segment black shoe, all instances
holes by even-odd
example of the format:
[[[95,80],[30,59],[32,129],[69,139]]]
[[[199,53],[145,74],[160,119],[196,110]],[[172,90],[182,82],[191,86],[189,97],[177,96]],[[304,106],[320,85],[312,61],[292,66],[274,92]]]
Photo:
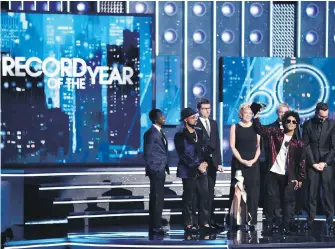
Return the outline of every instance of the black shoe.
[[[334,230],[334,226],[332,218],[331,220],[327,220],[326,224],[326,228],[330,231],[333,231]]]
[[[222,225],[217,223],[213,223],[212,222],[211,227],[219,230],[224,230],[225,229],[224,225]]]
[[[217,229],[215,228],[214,228],[209,225],[210,226],[200,226],[200,229],[205,232],[207,233],[211,233],[215,231]]]
[[[168,230],[168,229],[160,227],[161,228],[154,228],[152,229],[152,233],[156,234],[165,235],[167,234]]]
[[[198,227],[197,225],[194,225],[190,227],[185,226],[184,229],[185,233],[194,234],[198,233],[199,228]]]
[[[268,225],[266,226],[265,226],[261,234],[264,236],[269,236],[273,235],[273,225]]]
[[[252,231],[251,232],[255,231],[256,227],[255,225],[249,225],[248,227],[248,231]]]
[[[300,226],[295,223],[292,223],[290,226],[290,231],[294,232],[298,232],[300,230]]]
[[[289,229],[288,228],[284,228],[281,230],[281,234],[284,235],[291,235],[291,233]]]
[[[312,228],[313,222],[314,221],[308,220],[304,225],[304,230],[310,230]]]

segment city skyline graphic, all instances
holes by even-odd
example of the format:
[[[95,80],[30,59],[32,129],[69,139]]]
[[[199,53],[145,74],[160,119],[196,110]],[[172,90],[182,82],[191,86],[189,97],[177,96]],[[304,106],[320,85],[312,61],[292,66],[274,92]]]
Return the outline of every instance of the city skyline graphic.
[[[90,15],[8,12],[1,15],[2,32],[1,41],[1,56],[20,57],[37,57],[43,60],[49,57],[57,58],[81,58],[94,71],[96,67],[109,67],[108,76],[114,67],[122,74],[124,66],[133,69],[132,84],[120,84],[115,80],[107,84],[101,84],[98,74],[93,85],[91,75],[87,72],[82,76],[85,80],[85,89],[79,89],[62,85],[58,88],[50,88],[48,84],[49,77],[43,73],[38,77],[27,76],[23,77],[1,75],[1,103],[2,109],[1,134],[2,164],[39,163],[43,164],[66,163],[117,163],[137,160],[141,151],[143,134],[151,123],[145,118],[152,106],[152,16],[102,15]],[[63,82],[79,80],[68,75],[57,75]],[[33,62],[29,68],[33,72],[41,71],[41,65]],[[47,70],[54,71],[55,64],[48,63]]]

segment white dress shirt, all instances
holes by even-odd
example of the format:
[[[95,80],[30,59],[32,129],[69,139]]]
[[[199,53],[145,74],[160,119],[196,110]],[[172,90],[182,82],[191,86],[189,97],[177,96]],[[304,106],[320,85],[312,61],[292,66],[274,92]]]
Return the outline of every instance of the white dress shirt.
[[[199,117],[199,118],[206,130],[207,130],[207,127],[206,122],[207,122],[209,130],[207,132],[209,136],[210,134],[211,128],[209,119],[208,118],[206,119],[202,117]]]

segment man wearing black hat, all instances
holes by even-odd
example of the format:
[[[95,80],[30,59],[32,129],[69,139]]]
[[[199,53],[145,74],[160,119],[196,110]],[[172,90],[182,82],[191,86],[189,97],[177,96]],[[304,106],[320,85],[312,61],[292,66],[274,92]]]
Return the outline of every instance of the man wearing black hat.
[[[163,114],[161,110],[157,109],[154,109],[149,112],[149,117],[153,124],[144,134],[144,157],[146,165],[146,176],[150,178],[149,215],[150,222],[149,231],[153,233],[164,234],[168,231],[162,228],[161,224],[162,214],[164,203],[164,198],[165,170],[169,175],[168,158],[168,147],[167,140],[162,130],[162,127],[165,123],[165,119]]]
[[[190,108],[184,108],[181,113],[181,120],[184,124],[183,130],[177,132],[174,138],[175,147],[179,157],[177,172],[177,177],[182,178],[183,186],[183,215],[185,230],[187,232],[194,232],[198,229],[193,226],[193,222],[192,211],[193,207],[192,202],[196,194],[198,194],[199,200],[199,224],[202,229],[209,230],[211,229],[209,225],[208,214],[208,188],[207,169],[208,165],[204,160],[204,142],[203,131],[199,128],[196,127],[198,115],[195,111]]]

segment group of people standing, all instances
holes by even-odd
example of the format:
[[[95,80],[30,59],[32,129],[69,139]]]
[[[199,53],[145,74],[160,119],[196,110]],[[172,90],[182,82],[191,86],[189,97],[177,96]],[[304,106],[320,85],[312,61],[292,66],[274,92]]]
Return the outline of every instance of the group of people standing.
[[[312,225],[316,215],[317,199],[317,193],[322,185],[323,195],[323,204],[329,229],[333,229],[334,202],[333,197],[333,169],[335,153],[335,121],[328,119],[328,105],[324,103],[317,103],[315,117],[304,123],[302,137],[299,130],[300,118],[298,113],[290,110],[288,104],[280,104],[277,110],[278,118],[274,123],[268,126],[263,126],[258,117],[259,113],[254,111],[249,104],[242,104],[239,109],[240,122],[231,126],[230,135],[230,145],[233,154],[230,198],[231,202],[230,219],[232,226],[245,226],[249,229],[254,229],[257,223],[257,211],[261,191],[265,194],[264,207],[266,218],[265,234],[272,234],[280,225],[283,234],[289,234],[293,227],[294,223],[296,191],[304,184],[308,184],[308,207],[309,217],[304,229],[309,229]],[[174,137],[175,147],[179,157],[177,176],[182,179],[183,187],[183,223],[185,232],[193,233],[201,229],[209,231],[222,227],[215,221],[213,204],[216,175],[218,171],[223,172],[219,134],[217,122],[209,118],[211,111],[210,100],[204,99],[197,104],[198,113],[191,108],[184,108],[181,112],[181,121],[184,126]],[[164,202],[164,186],[166,174],[169,174],[168,157],[168,142],[161,127],[166,123],[162,110],[154,109],[149,112],[149,117],[154,125],[144,134],[144,157],[146,164],[146,174],[150,180],[150,193],[149,212],[150,222],[149,231],[153,233],[166,234],[167,230],[162,227],[161,221]],[[261,187],[260,183],[261,173],[259,160],[262,146],[265,153],[265,184]]]

